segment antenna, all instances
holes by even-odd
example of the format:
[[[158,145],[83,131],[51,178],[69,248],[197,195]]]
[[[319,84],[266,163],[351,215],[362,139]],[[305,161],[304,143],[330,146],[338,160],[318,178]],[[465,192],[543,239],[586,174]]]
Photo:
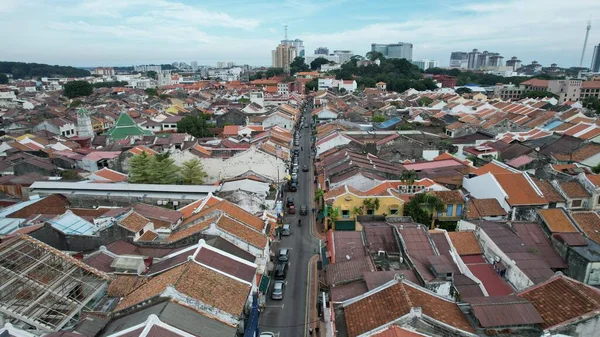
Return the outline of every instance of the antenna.
[[[285,25],[284,26],[285,36],[284,40],[287,41],[288,39],[288,28],[287,24]],[[586,36],[586,42],[587,40],[587,34]],[[589,27],[588,30],[589,32]]]
[[[591,28],[591,21],[588,20],[587,22],[585,39],[579,65],[580,69],[582,67],[585,51],[587,44],[589,33],[589,32]],[[287,25],[286,27],[286,33],[287,31]],[[287,36],[287,33],[286,34]]]

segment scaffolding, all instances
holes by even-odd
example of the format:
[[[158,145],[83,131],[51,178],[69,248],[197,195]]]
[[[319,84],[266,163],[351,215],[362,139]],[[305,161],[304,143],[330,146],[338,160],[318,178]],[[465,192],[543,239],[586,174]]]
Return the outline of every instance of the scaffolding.
[[[66,327],[72,326],[78,321],[81,310],[90,310],[90,305],[95,303],[104,293],[110,279],[107,275],[45,244],[26,235],[22,235],[0,245],[0,311],[9,322],[16,326],[26,330],[33,330],[38,334],[58,331]]]

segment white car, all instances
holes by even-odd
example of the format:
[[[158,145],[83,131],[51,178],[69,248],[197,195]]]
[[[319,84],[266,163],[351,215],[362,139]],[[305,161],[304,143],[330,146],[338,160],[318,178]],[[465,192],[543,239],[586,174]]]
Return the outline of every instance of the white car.
[[[275,335],[274,333],[270,332],[261,332],[259,337],[274,337]]]

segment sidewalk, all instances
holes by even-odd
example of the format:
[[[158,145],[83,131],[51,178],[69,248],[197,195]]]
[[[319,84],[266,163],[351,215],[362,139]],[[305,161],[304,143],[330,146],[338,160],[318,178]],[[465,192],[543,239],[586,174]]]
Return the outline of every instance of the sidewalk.
[[[311,262],[309,273],[311,282],[310,293],[310,302],[306,305],[310,305],[309,314],[309,319],[308,326],[313,328],[313,332],[312,335],[308,332],[308,336],[325,336],[325,328],[324,324],[318,316],[318,312],[316,306],[318,302],[317,297],[319,294],[318,280],[317,265],[318,258],[313,258]],[[316,332],[317,321],[319,328],[319,333]]]

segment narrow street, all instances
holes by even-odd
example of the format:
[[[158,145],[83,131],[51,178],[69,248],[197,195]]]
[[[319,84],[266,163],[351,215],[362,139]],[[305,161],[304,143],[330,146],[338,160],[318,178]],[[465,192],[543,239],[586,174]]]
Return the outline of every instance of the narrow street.
[[[311,142],[311,127],[300,129],[300,144],[303,149],[299,157],[298,192],[284,192],[284,207],[287,196],[293,196],[297,210],[295,214],[287,215],[287,207],[284,223],[291,224],[291,236],[282,236],[281,242],[276,242],[271,246],[276,255],[279,248],[290,248],[291,252],[288,272],[286,279],[286,287],[283,300],[271,300],[272,286],[269,291],[265,308],[260,315],[259,324],[261,333],[267,331],[272,332],[277,336],[303,336],[307,334],[309,322],[307,322],[308,312],[307,301],[310,300],[311,306],[315,306],[315,299],[307,299],[308,287],[309,267],[310,259],[317,255],[318,241],[312,234],[313,220],[312,208],[314,196],[312,159],[309,158]],[[311,105],[309,103],[303,112],[306,124],[311,121]],[[308,215],[300,216],[300,207],[305,204],[308,208]],[[303,172],[301,167],[308,164],[309,172]],[[298,227],[298,221],[301,217],[302,225]]]

